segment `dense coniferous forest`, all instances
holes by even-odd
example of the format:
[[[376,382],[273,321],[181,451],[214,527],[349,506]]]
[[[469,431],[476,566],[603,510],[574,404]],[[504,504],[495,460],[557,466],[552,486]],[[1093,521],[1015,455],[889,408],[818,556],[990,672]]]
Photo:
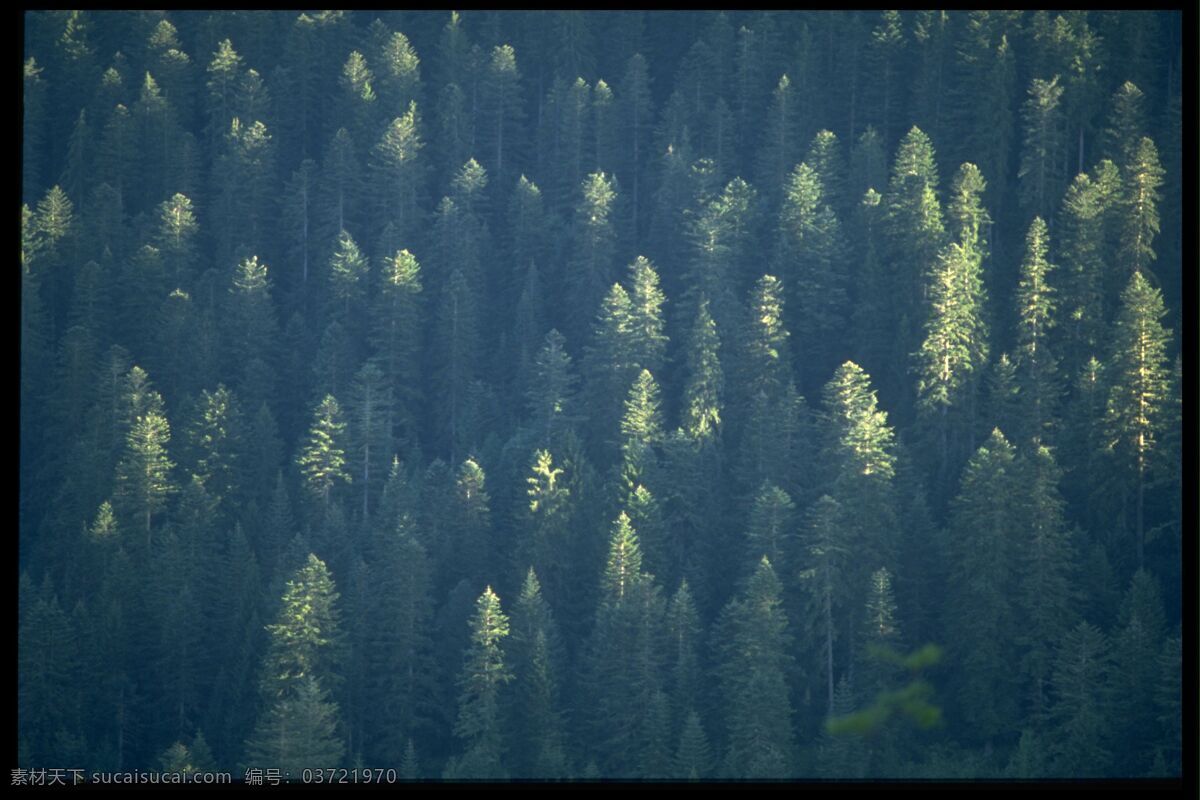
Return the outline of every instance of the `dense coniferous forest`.
[[[18,765],[96,770],[201,770],[383,768],[413,779],[1146,777],[1181,775],[1182,597],[1182,22],[1178,12],[37,12],[24,15],[21,282]]]

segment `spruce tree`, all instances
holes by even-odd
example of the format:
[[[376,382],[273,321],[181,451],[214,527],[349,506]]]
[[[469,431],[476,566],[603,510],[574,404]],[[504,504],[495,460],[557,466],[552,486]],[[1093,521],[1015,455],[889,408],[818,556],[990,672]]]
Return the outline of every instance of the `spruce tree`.
[[[828,495],[823,495],[810,507],[804,545],[805,563],[812,565],[800,572],[805,600],[805,632],[810,643],[819,654],[818,671],[822,674],[826,697],[826,716],[832,716],[835,699],[835,642],[846,634],[839,632],[840,624],[847,603],[845,574],[850,552],[841,504]]]
[[[612,278],[615,237],[612,215],[616,193],[614,179],[603,173],[592,173],[581,183],[579,203],[575,212],[571,251],[565,296],[573,306],[585,313],[599,305],[604,287]]]
[[[410,101],[405,112],[391,121],[370,153],[370,171],[376,220],[382,226],[390,223],[395,226],[395,235],[405,242],[409,241],[419,229],[420,223],[418,202],[422,196],[427,168],[422,153],[425,147],[422,135],[422,121],[415,101]]]
[[[1116,456],[1118,473],[1127,503],[1131,496],[1135,506],[1133,531],[1137,566],[1144,562],[1145,527],[1144,516],[1146,477],[1150,455],[1156,446],[1162,430],[1161,416],[1168,388],[1168,381],[1165,351],[1170,334],[1159,321],[1165,316],[1161,294],[1140,272],[1135,272],[1122,296],[1122,305],[1112,336],[1107,409],[1105,418],[1106,448]]]
[[[367,577],[368,594],[367,617],[370,621],[365,658],[370,666],[366,706],[368,726],[366,755],[380,764],[400,764],[412,737],[430,729],[435,713],[432,703],[433,691],[431,573],[426,548],[416,539],[412,518],[405,512],[394,524],[386,518],[381,519],[368,544],[371,557]]]
[[[1056,325],[1058,300],[1051,275],[1056,266],[1048,263],[1049,239],[1048,229],[1041,218],[1035,217],[1026,236],[1026,245],[1016,297],[1017,325],[1017,374],[1022,401],[1025,432],[1037,446],[1053,430],[1061,390],[1058,384],[1057,359],[1050,347],[1050,332]]]
[[[296,460],[302,470],[307,488],[327,506],[329,502],[331,491],[336,481],[350,482],[352,478],[345,470],[345,452],[342,440],[345,424],[339,404],[332,395],[327,395],[316,408],[307,443]]]
[[[338,592],[328,569],[322,560],[310,552],[302,565],[286,583],[274,622],[266,627],[269,637],[260,683],[262,696],[268,708],[280,699],[295,699],[307,692],[310,700],[320,692],[335,691],[341,682],[341,668],[345,654]],[[306,686],[305,682],[311,679],[315,685]]]
[[[1107,637],[1096,627],[1081,621],[1075,628],[1063,636],[1058,648],[1053,677],[1054,692],[1057,699],[1052,712],[1053,723],[1051,753],[1055,774],[1080,778],[1106,776],[1111,753],[1105,746],[1106,731],[1111,719],[1106,689],[1111,667],[1110,647]]]
[[[948,591],[954,611],[946,620],[951,655],[963,669],[956,684],[960,717],[970,726],[975,739],[985,742],[1009,733],[1016,720],[1015,657],[1004,650],[1004,643],[1012,641],[1018,632],[1014,611],[1015,547],[1021,532],[1020,522],[1008,512],[1019,496],[1014,449],[997,428],[966,465],[958,495],[952,503],[951,526],[953,547]]]
[[[782,604],[782,589],[771,563],[763,557],[743,594],[731,602],[723,613],[732,639],[722,644],[723,655],[721,673],[726,704],[727,746],[724,769],[728,777],[743,779],[776,779],[790,777],[795,771],[795,739],[787,675],[792,659],[789,650],[792,639]]]
[[[338,732],[338,705],[330,700],[327,692],[312,675],[305,675],[300,678],[293,694],[275,700],[261,719],[247,745],[245,760],[249,765],[260,768],[274,768],[294,780],[315,764],[329,765],[325,769],[334,768],[341,764],[345,755],[345,745]]]
[[[805,367],[797,371],[803,390],[805,377],[809,382],[822,377],[831,366],[829,341],[845,326],[848,315],[847,278],[844,260],[846,248],[838,219],[832,209],[818,173],[806,163],[801,163],[793,171],[784,188],[776,258],[776,272],[783,276],[792,298],[788,308],[796,321],[789,327],[795,332],[799,363]]]
[[[1064,173],[1065,127],[1061,105],[1064,89],[1056,76],[1049,80],[1033,78],[1027,93],[1028,97],[1022,108],[1023,137],[1019,172],[1021,206],[1026,213],[1053,222],[1055,203],[1062,194],[1066,177]]]
[[[1078,590],[1075,578],[1075,544],[1065,516],[1065,504],[1058,488],[1061,472],[1050,450],[1043,445],[1021,459],[1019,480],[1024,485],[1027,499],[1023,505],[1025,530],[1018,544],[1018,578],[1016,605],[1020,620],[1018,641],[1024,653],[1020,668],[1028,721],[1039,731],[1045,726],[1050,704],[1050,684],[1054,650],[1078,617]]]
[[[652,372],[659,371],[664,364],[668,340],[664,330],[664,322],[661,309],[666,299],[659,285],[659,278],[652,263],[640,255],[629,267],[629,290],[631,305],[632,340],[634,345],[633,358],[643,368]]]
[[[409,445],[416,444],[422,397],[420,358],[422,309],[420,303],[423,287],[420,264],[415,256],[405,248],[386,255],[382,265],[381,285],[374,306],[372,342],[377,350],[375,361],[381,370],[386,387],[391,392],[393,405],[389,408],[391,432]]]
[[[177,490],[171,479],[171,472],[175,465],[169,458],[167,447],[170,441],[170,425],[161,411],[151,410],[134,416],[126,437],[125,453],[117,466],[116,483],[116,498],[142,526],[146,537],[146,547],[149,548],[153,516],[166,508],[167,498]]]
[[[1148,272],[1156,256],[1153,246],[1154,238],[1160,231],[1160,218],[1158,208],[1161,197],[1158,191],[1163,184],[1164,172],[1160,164],[1157,148],[1151,139],[1143,137],[1130,155],[1130,159],[1124,166],[1125,190],[1121,209],[1123,222],[1118,253],[1118,263],[1121,272]]]
[[[459,779],[504,778],[508,774],[502,762],[506,745],[500,710],[502,694],[513,676],[507,664],[502,640],[510,634],[509,619],[502,611],[499,598],[488,586],[475,604],[476,611],[469,623],[471,633],[470,644],[459,679],[458,717],[454,727],[454,734],[467,745],[464,755],[453,763],[452,777]]]
[[[787,570],[792,558],[793,520],[795,506],[788,494],[776,486],[766,483],[762,487],[755,499],[748,521],[744,547],[748,562],[753,568],[764,557],[783,570]]]
[[[526,576],[513,612],[511,641],[509,650],[514,679],[509,710],[513,733],[512,774],[518,778],[547,780],[565,777],[567,762],[559,696],[561,689],[562,647],[551,610],[543,598],[536,573],[531,566]]]
[[[703,298],[700,303],[691,330],[686,353],[687,376],[683,401],[683,425],[689,436],[696,440],[719,435],[723,408],[724,376],[719,355],[721,341],[716,324],[709,312],[708,298]]]

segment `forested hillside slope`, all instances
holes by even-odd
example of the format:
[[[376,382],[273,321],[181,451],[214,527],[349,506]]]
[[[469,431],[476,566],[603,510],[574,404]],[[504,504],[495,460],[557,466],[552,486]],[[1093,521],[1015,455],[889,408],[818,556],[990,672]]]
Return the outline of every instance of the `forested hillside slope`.
[[[1182,22],[1179,12],[35,12],[24,15],[21,285],[18,766],[161,770],[383,768],[406,778],[1176,777],[1182,769]]]

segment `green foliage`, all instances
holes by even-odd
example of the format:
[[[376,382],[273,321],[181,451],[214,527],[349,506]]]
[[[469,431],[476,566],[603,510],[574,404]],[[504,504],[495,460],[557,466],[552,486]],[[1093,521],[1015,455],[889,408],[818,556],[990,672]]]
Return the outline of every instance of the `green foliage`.
[[[1143,507],[1144,487],[1148,458],[1155,447],[1162,428],[1161,415],[1169,386],[1165,356],[1169,332],[1163,328],[1160,321],[1166,314],[1160,292],[1147,281],[1142,272],[1135,272],[1122,296],[1122,305],[1113,334],[1108,399],[1104,424],[1106,449],[1114,453],[1118,460],[1119,477],[1126,491],[1136,493],[1135,541],[1138,565],[1142,563],[1144,546]]]
[[[1051,275],[1057,268],[1048,262],[1049,232],[1041,217],[1035,217],[1027,233],[1025,254],[1020,269],[1021,275],[1016,294],[1017,314],[1017,373],[1024,408],[1025,428],[1037,444],[1053,427],[1061,391],[1057,381],[1057,359],[1049,347],[1050,332],[1056,325],[1058,300]]]
[[[700,781],[708,774],[710,767],[710,748],[698,715],[692,710],[688,715],[681,733],[674,763],[674,775],[677,779],[683,777],[690,781]]]
[[[751,565],[756,565],[764,556],[774,565],[778,564],[783,570],[790,561],[793,535],[792,531],[795,506],[788,494],[779,488],[768,483],[763,485],[754,501],[747,525],[745,550]]]
[[[1181,312],[1184,74],[1177,21],[1162,12],[1016,11],[617,13],[202,12],[31,11],[22,18],[18,766],[63,763],[106,772],[340,766],[395,768],[405,778],[629,779],[1178,776],[1182,771],[1183,370]],[[511,635],[475,644],[473,604],[485,584],[513,594]],[[906,666],[898,651],[932,640],[945,647],[943,665]],[[923,730],[942,711],[947,728]]]
[[[1021,204],[1028,214],[1052,221],[1055,200],[1061,196],[1066,177],[1063,172],[1065,142],[1063,112],[1061,106],[1064,87],[1059,84],[1059,75],[1049,80],[1034,77],[1027,92],[1028,97],[1022,108],[1023,138],[1019,172]]]
[[[688,434],[694,439],[699,440],[719,434],[723,407],[724,375],[719,357],[720,340],[716,324],[709,312],[709,302],[705,299],[700,303],[692,329],[687,351],[688,382],[685,388],[684,405],[684,424]]]
[[[126,435],[125,453],[117,466],[115,499],[128,510],[132,518],[141,521],[146,535],[148,548],[153,516],[166,508],[167,499],[177,490],[170,477],[175,464],[169,459],[167,447],[170,441],[170,426],[165,416],[154,409],[135,415]]]
[[[542,349],[538,353],[534,362],[534,382],[526,392],[526,405],[541,442],[548,444],[557,442],[579,417],[573,413],[577,401],[575,390],[578,379],[573,370],[571,356],[565,351],[565,340],[558,331],[553,329],[546,334]]]
[[[1154,142],[1150,138],[1142,137],[1123,165],[1126,184],[1122,208],[1124,223],[1121,230],[1118,258],[1122,271],[1148,271],[1156,256],[1153,246],[1154,238],[1160,231],[1160,219],[1158,205],[1161,198],[1158,190],[1163,184],[1164,174]]]
[[[315,409],[313,424],[309,433],[308,441],[296,461],[302,470],[307,488],[321,499],[328,506],[331,491],[336,481],[351,482],[351,475],[344,470],[346,464],[342,438],[345,428],[340,406],[332,395],[327,395]]]
[[[345,755],[345,746],[338,734],[338,705],[329,700],[326,692],[312,675],[307,675],[300,679],[294,695],[282,697],[274,701],[247,743],[246,760],[249,765],[263,769],[272,768],[293,776],[299,775],[314,764],[327,764],[334,768],[341,764]]]
[[[966,465],[959,494],[951,504],[951,567],[948,590],[954,612],[947,615],[947,632],[951,657],[962,669],[957,685],[959,711],[977,738],[983,741],[1009,732],[1017,714],[1014,694],[1015,656],[1001,644],[1014,639],[1018,632],[1013,610],[1016,549],[1022,528],[1020,521],[1005,512],[1019,495],[1014,448],[997,428]]]
[[[785,778],[794,774],[795,742],[790,695],[786,676],[792,660],[790,653],[791,638],[781,596],[782,588],[770,562],[764,556],[740,597],[733,599],[722,613],[730,639],[722,644],[721,673],[727,731],[727,748],[724,762],[725,775],[744,779]]]
[[[471,641],[460,677],[459,713],[454,729],[455,735],[466,743],[466,752],[455,768],[455,778],[501,778],[505,776],[502,758],[505,744],[500,713],[500,696],[504,686],[514,677],[505,662],[505,654],[501,641],[510,634],[508,617],[502,612],[499,599],[489,585],[477,600],[475,614],[470,621]]]
[[[1109,642],[1102,632],[1085,622],[1081,622],[1064,636],[1059,647],[1054,669],[1053,684],[1057,701],[1053,710],[1053,738],[1050,752],[1056,773],[1095,777],[1106,774],[1111,753],[1104,745],[1104,731],[1110,714],[1107,685],[1111,664]]]
[[[265,627],[270,638],[261,681],[262,694],[268,704],[308,695],[307,701],[315,706],[321,691],[333,691],[341,681],[340,668],[344,655],[344,635],[341,629],[341,612],[337,604],[340,596],[323,561],[310,553],[304,563],[287,582],[275,622]],[[311,679],[313,686],[305,685]]]

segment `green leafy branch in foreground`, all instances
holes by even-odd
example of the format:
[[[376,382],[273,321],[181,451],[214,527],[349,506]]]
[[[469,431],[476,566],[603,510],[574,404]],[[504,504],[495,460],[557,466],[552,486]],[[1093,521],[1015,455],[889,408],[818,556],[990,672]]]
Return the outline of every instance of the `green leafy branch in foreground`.
[[[923,730],[941,725],[942,709],[931,702],[934,692],[933,685],[920,677],[921,671],[937,664],[942,658],[942,649],[934,644],[928,644],[908,655],[903,655],[889,648],[868,644],[868,652],[872,658],[904,668],[913,676],[909,684],[900,689],[880,692],[871,707],[842,716],[830,718],[825,725],[831,735],[873,736],[881,730],[888,721],[897,716],[906,717]]]

